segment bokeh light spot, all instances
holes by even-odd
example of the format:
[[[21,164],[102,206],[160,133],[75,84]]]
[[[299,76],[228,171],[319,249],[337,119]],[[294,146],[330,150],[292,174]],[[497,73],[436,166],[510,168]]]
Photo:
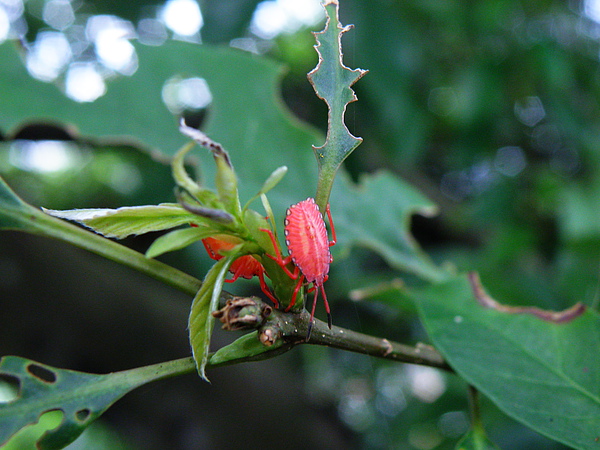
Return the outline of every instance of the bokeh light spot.
[[[106,91],[106,86],[103,77],[96,69],[94,63],[77,63],[71,65],[67,73],[65,85],[66,89],[66,94],[72,99],[79,102],[91,102],[102,96]]]
[[[52,81],[61,73],[71,60],[72,54],[69,42],[64,34],[60,32],[45,31],[39,33],[35,42],[32,48],[27,55],[27,69],[32,76],[43,81]]]
[[[203,18],[198,3],[193,0],[169,0],[165,5],[162,14],[162,19],[167,27],[171,29],[175,33],[181,36],[192,36],[199,32],[203,24]]]

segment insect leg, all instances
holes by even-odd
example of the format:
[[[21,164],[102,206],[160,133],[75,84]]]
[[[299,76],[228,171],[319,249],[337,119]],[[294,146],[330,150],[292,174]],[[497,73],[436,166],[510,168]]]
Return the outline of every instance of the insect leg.
[[[326,211],[330,225],[331,229],[332,239],[329,243],[330,247],[336,244],[337,241],[335,229],[330,210],[330,206],[331,205],[327,204]]]
[[[319,289],[315,289],[315,292],[313,304],[311,312],[310,321],[308,327],[306,339],[307,342],[310,338],[310,337],[312,330],[314,319],[314,315],[315,313],[318,296]]]
[[[323,297],[325,307],[327,315],[328,321],[328,326],[330,330],[332,327],[332,317],[329,305],[327,299],[323,284],[320,287]],[[314,311],[314,307],[313,305],[313,309]]]
[[[301,275],[299,278],[297,283],[293,292],[292,298],[289,305],[286,307],[285,311],[288,312],[294,305],[296,301],[298,292],[299,292],[301,286],[302,286],[304,279],[304,275]],[[298,276],[297,272],[296,274],[296,278]]]
[[[276,256],[267,254],[265,255],[278,263],[289,277],[293,279],[296,279],[298,275],[296,273],[295,275],[287,268],[287,264],[289,264],[292,260],[291,255],[283,259],[279,247],[276,241],[272,231],[268,229],[260,228],[259,230],[264,232],[268,234],[272,242],[276,255]]]
[[[273,302],[274,306],[278,309],[279,307],[279,303],[278,301],[271,292],[266,283],[264,277],[264,271],[260,271],[258,275],[259,280],[261,288],[261,289],[266,296]]]

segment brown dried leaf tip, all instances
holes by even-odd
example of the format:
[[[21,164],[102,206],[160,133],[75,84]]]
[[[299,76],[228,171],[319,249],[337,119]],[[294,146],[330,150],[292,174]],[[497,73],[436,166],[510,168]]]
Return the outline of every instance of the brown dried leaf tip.
[[[548,322],[559,323],[565,323],[575,319],[585,312],[586,306],[579,302],[567,309],[559,312],[545,310],[535,307],[523,307],[503,305],[492,298],[485,291],[479,277],[478,273],[474,272],[469,272],[469,279],[473,292],[478,303],[487,308],[491,308],[501,312],[512,314],[530,314]]]
[[[230,331],[244,329],[252,329],[257,328],[262,325],[272,312],[272,308],[261,301],[256,297],[234,297],[226,302],[226,304],[223,308],[212,313],[213,317],[218,318],[223,324],[222,329]]]

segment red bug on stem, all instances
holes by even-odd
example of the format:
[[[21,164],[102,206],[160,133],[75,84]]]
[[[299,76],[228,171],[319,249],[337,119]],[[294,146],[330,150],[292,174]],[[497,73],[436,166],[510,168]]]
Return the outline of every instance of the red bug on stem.
[[[309,198],[289,207],[285,221],[285,235],[289,254],[286,258],[282,257],[272,231],[267,229],[260,230],[268,233],[272,241],[277,256],[267,255],[281,266],[288,276],[294,279],[298,279],[290,304],[286,307],[286,311],[290,310],[295,303],[298,292],[305,281],[314,285],[309,291],[315,293],[307,335],[308,341],[312,328],[319,289],[322,294],[328,318],[329,329],[332,325],[331,314],[323,284],[328,278],[329,265],[333,260],[330,249],[336,242],[336,236],[330,210],[328,204],[326,211],[331,228],[332,240],[329,240],[324,220],[318,206],[313,198]],[[295,268],[293,273],[286,267],[290,262],[294,262]]]
[[[233,274],[233,278],[224,281],[231,283],[235,281],[240,277],[250,279],[256,276],[259,278],[261,289],[274,304],[277,308],[279,304],[277,300],[273,295],[266,284],[264,276],[266,272],[261,263],[251,255],[245,255],[236,259],[230,266],[229,271]],[[218,250],[228,250],[234,247],[235,243],[212,237],[201,239],[209,256],[214,260],[219,260],[223,257]]]

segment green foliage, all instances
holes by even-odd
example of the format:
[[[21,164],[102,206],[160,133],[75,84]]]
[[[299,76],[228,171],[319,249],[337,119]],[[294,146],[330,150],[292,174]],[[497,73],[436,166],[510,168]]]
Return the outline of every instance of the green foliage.
[[[55,410],[62,411],[63,418],[56,428],[47,431],[40,439],[38,445],[40,449],[51,449],[62,448],[74,440],[99,416],[123,395],[143,384],[172,375],[189,372],[192,367],[188,359],[104,375],[97,375],[55,368],[23,358],[5,355],[0,361],[0,382],[6,382],[16,386],[18,393],[17,397],[0,408],[0,445],[6,442],[11,435],[27,425],[36,423],[42,414]]]
[[[447,274],[444,270],[436,266],[420,248],[410,233],[410,219],[415,214],[431,217],[437,212],[436,205],[407,183],[386,171],[382,171],[371,176],[364,176],[358,185],[349,192],[342,188],[334,188],[332,195],[332,203],[335,208],[335,224],[341,248],[348,249],[354,245],[367,248],[381,255],[391,267],[414,274],[425,280],[442,280]]]
[[[592,309],[561,323],[543,309],[513,309],[488,301],[488,308],[481,307],[482,294],[464,278],[436,264],[449,259],[458,273],[477,267],[490,290],[507,303],[562,309],[579,300],[595,305],[600,232],[598,226],[598,92],[595,71],[598,45],[574,23],[582,19],[547,0],[515,9],[506,1],[483,2],[476,5],[447,2],[412,3],[347,1],[350,13],[359,26],[351,38],[357,65],[370,68],[372,74],[357,86],[362,101],[358,119],[351,123],[365,139],[359,157],[346,159],[361,140],[349,132],[344,121],[347,105],[356,98],[351,87],[365,72],[343,66],[340,44],[344,31],[332,2],[327,7],[329,23],[318,37],[319,64],[310,77],[318,96],[327,103],[329,126],[323,147],[313,147],[319,164],[315,165],[308,149],[324,141],[319,133],[294,119],[285,109],[277,93],[283,72],[282,64],[232,49],[170,41],[159,48],[135,44],[140,64],[135,75],[111,80],[107,94],[92,104],[78,104],[65,98],[56,87],[29,78],[12,43],[0,45],[0,106],[3,112],[0,122],[10,139],[33,116],[76,125],[87,145],[113,137],[175,157],[173,167],[182,203],[92,210],[50,211],[54,216],[78,221],[107,236],[121,237],[193,224],[199,227],[177,229],[158,238],[143,255],[59,221],[24,203],[0,180],[0,228],[32,232],[65,240],[155,276],[195,296],[189,321],[190,335],[197,370],[205,378],[205,367],[271,357],[289,348],[278,341],[273,349],[263,345],[253,331],[211,355],[208,351],[216,308],[227,271],[236,256],[252,254],[266,266],[277,298],[288,298],[294,283],[266,256],[275,250],[261,228],[281,227],[285,207],[314,194],[322,209],[329,198],[338,236],[329,292],[336,324],[348,286],[368,289],[407,274],[405,282],[425,287],[391,289],[382,303],[372,300],[351,307],[373,315],[372,333],[418,341],[420,329],[406,313],[413,300],[433,342],[459,376],[478,388],[512,418],[556,440],[578,448],[595,448],[598,430],[592,418],[599,410],[596,384],[597,314]],[[213,95],[202,129],[232,154],[212,153],[216,163],[203,166],[203,179],[214,180],[215,190],[193,180],[184,168],[184,158],[191,145],[175,155],[183,140],[159,93],[170,79],[198,76],[206,79]],[[214,235],[233,237],[239,245],[214,264],[203,283],[150,259]],[[519,174],[505,175],[497,149],[508,146],[521,148],[526,167]],[[495,448],[477,422],[458,444],[459,449]],[[442,219],[416,222],[429,251],[425,253],[411,234],[411,218],[416,214],[429,217],[442,210]],[[0,409],[23,407],[28,417],[37,417],[53,406],[16,402]],[[537,123],[524,121],[524,112],[535,98],[543,104],[543,116]],[[309,100],[293,91],[302,111],[313,120]],[[248,206],[260,196],[269,220]],[[439,403],[422,407],[438,417],[447,407]],[[358,185],[340,165],[347,160]],[[341,369],[333,376],[339,381],[350,371]],[[341,262],[348,271],[335,273]],[[374,167],[386,170],[363,175]],[[351,252],[358,245],[369,252]],[[286,42],[303,42],[287,35]],[[335,172],[341,175],[332,189]]]
[[[278,350],[283,345],[283,341],[279,340],[272,346],[266,346],[259,341],[257,332],[252,332],[244,335],[228,345],[221,348],[211,355],[210,360],[210,364],[215,366],[219,365],[223,365],[242,358],[244,359],[257,360],[268,357],[267,353],[271,352],[275,352],[279,353]]]
[[[497,450],[500,448],[489,440],[484,430],[481,426],[478,426],[473,428],[457,443],[456,450]]]
[[[8,186],[0,177],[0,229],[15,229],[25,231],[33,231],[34,228],[29,215],[31,208],[20,199]]]
[[[324,30],[314,35],[317,41],[316,49],[319,55],[319,61],[317,67],[307,75],[319,97],[324,100],[328,108],[328,124],[326,141],[322,146],[314,147],[315,154],[319,169],[319,182],[317,190],[316,201],[322,211],[325,211],[335,175],[339,167],[351,152],[361,143],[362,139],[354,137],[348,130],[344,122],[344,117],[347,104],[357,100],[351,86],[367,72],[361,69],[351,70],[343,65],[341,42],[342,34],[350,30],[350,26],[344,27],[339,23],[337,2],[329,2],[325,7],[327,14],[326,24]]]
[[[184,248],[202,239],[212,236],[215,232],[211,229],[195,228],[186,228],[184,229],[174,230],[156,239],[153,242],[146,252],[146,256],[149,258],[154,258],[162,254]]]
[[[600,395],[597,380],[599,362],[593,353],[583,349],[596,349],[600,344],[600,318],[596,312],[586,309],[581,305],[559,314],[532,308],[504,307],[485,295],[472,276],[470,281],[464,276],[414,292],[412,296],[420,309],[425,325],[432,340],[458,374],[495,402],[504,412],[541,433],[575,448],[589,449],[596,448],[599,431],[597,418],[600,413]]]
[[[189,320],[189,327],[190,343],[192,348],[193,356],[197,364],[198,372],[203,379],[207,380],[205,373],[205,368],[208,361],[209,348],[214,324],[214,318],[211,314],[218,309],[219,301],[223,285],[228,269],[231,264],[239,255],[239,247],[216,263],[209,271],[204,279],[203,284],[193,300]]]
[[[117,209],[82,209],[66,211],[60,211],[43,209],[45,212],[55,217],[78,222],[107,237],[122,239],[129,236],[168,229],[192,222],[197,222],[195,217],[177,204],[161,204],[156,206],[124,207]]]

